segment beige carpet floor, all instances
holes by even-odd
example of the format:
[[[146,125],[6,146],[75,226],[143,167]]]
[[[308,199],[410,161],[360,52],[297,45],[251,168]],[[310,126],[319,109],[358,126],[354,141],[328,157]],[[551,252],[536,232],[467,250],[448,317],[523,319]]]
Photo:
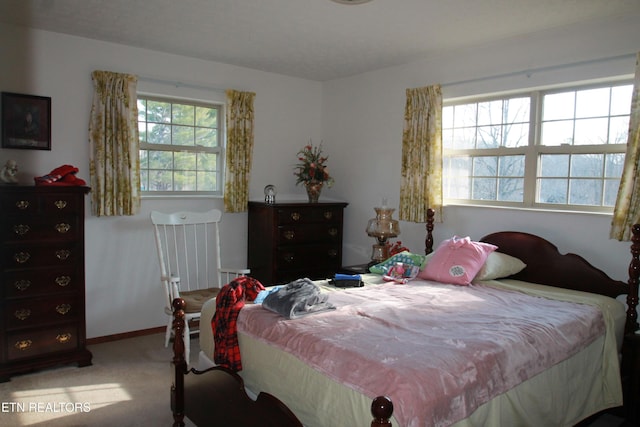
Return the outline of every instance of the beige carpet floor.
[[[13,377],[10,382],[0,383],[0,426],[44,426],[48,427],[97,426],[170,426],[173,421],[170,409],[170,398],[169,389],[172,382],[171,348],[164,348],[164,333],[145,336],[89,346],[93,354],[93,365],[81,368],[72,365]],[[197,348],[197,341],[191,343]]]

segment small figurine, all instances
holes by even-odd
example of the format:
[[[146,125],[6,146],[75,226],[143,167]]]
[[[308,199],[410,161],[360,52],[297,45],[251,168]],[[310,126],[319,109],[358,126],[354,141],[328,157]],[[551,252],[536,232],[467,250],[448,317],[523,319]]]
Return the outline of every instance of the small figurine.
[[[0,180],[4,183],[13,184],[17,183],[18,179],[17,177],[18,169],[17,162],[11,159],[7,161],[0,171]]]

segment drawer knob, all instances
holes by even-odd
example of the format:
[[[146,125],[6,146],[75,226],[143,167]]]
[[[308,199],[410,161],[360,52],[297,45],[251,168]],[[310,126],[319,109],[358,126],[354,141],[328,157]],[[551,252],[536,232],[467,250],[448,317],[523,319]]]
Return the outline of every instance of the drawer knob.
[[[31,281],[29,280],[19,280],[15,282],[14,281],[14,286],[17,290],[22,291],[24,291],[31,286]]]
[[[332,249],[328,251],[328,253],[329,257],[333,258],[337,256],[338,252],[336,249]]]
[[[68,286],[71,281],[71,280],[70,276],[59,276],[54,279],[54,280],[57,285],[61,287],[65,287]]]
[[[56,258],[57,258],[62,261],[68,259],[71,254],[71,251],[69,250],[57,250],[55,253]]]
[[[31,310],[22,308],[24,309],[19,309],[14,312],[14,316],[18,319],[23,321],[27,319],[31,314]]]
[[[71,228],[70,224],[64,223],[60,223],[55,225],[55,228],[58,233],[63,234],[67,233],[70,229]]]
[[[328,229],[328,234],[332,237],[336,237],[338,234],[338,229],[334,227]]]
[[[286,253],[283,255],[284,261],[290,263],[294,261],[294,254],[292,253]]]
[[[295,232],[292,230],[288,230],[284,232],[284,235],[285,239],[289,240],[293,240],[295,237]]]
[[[27,339],[28,340],[23,340],[17,341],[14,345],[14,347],[21,351],[27,350],[33,344],[32,341]]]
[[[30,258],[31,257],[30,253],[26,252],[21,252],[14,254],[14,259],[17,263],[22,264],[26,263]]]
[[[59,209],[63,209],[67,206],[67,202],[64,200],[58,200],[54,202],[54,205]]]
[[[293,220],[296,221],[300,220],[301,216],[302,215],[298,212],[292,212],[291,215],[290,215]]]
[[[24,210],[28,208],[29,206],[29,201],[25,200],[21,200],[16,202],[16,207],[21,210]]]
[[[71,305],[69,304],[60,304],[56,306],[56,312],[62,315],[66,315],[71,309]]]
[[[324,215],[324,218],[328,220],[332,219],[333,215],[333,212],[331,211],[325,211],[323,215]]]
[[[64,333],[56,336],[56,339],[59,343],[64,344],[65,344],[71,341],[72,336],[71,333]]]
[[[13,230],[14,228],[14,233],[20,236],[22,236],[26,234],[30,231],[30,229],[29,225],[21,224],[16,224],[18,225],[14,225]]]

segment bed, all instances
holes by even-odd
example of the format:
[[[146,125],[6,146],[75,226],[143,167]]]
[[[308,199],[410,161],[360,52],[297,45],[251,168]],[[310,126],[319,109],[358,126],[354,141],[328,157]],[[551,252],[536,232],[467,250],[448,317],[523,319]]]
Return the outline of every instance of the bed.
[[[243,368],[239,373],[249,391],[270,393],[286,404],[305,426],[411,426],[538,425],[572,426],[594,414],[623,404],[620,360],[624,336],[637,330],[638,277],[640,273],[640,226],[634,226],[629,283],[615,281],[576,254],[560,254],[552,243],[531,234],[516,232],[497,232],[479,240],[497,246],[496,251],[522,260],[527,266],[516,274],[494,280],[474,282],[473,286],[454,286],[428,280],[415,280],[406,285],[395,285],[375,275],[364,275],[365,287],[339,290],[324,281],[316,281],[338,308],[334,311],[308,316],[302,321],[288,321],[256,305],[245,305],[238,318],[238,336]],[[443,315],[429,312],[405,318],[386,306],[389,299],[404,305],[403,313],[418,313],[418,297],[425,304],[458,304]],[[548,313],[538,319],[541,324],[518,326],[526,335],[525,344],[492,326],[500,323],[516,323],[535,316],[536,312]],[[199,368],[212,367],[213,337],[201,331]],[[518,312],[527,313],[516,322],[488,318],[508,295],[514,317]],[[423,371],[435,370],[441,373],[456,359],[466,367],[460,374],[445,373],[445,380],[421,376]],[[490,345],[477,338],[481,333],[464,334],[469,326],[464,321],[476,322],[485,318],[488,323],[481,326]],[[203,306],[201,322],[210,322],[216,312],[213,299]],[[408,330],[409,342],[429,341],[432,347],[408,347],[398,329]],[[426,253],[433,251],[433,224],[427,223]],[[389,361],[404,358],[415,364],[415,369],[399,364],[391,370]],[[362,331],[345,326],[350,318],[358,318]],[[554,350],[548,340],[563,344],[564,350]],[[302,347],[313,349],[304,355],[296,354],[294,350]],[[348,342],[357,343],[357,350],[337,338],[343,335]],[[529,330],[544,328],[542,339]],[[434,355],[433,346],[444,348],[441,356]],[[558,327],[548,318],[564,317]],[[496,371],[495,365],[508,365],[508,371]],[[421,330],[430,331],[427,339],[418,334]],[[366,354],[376,356],[370,366]],[[302,323],[302,333],[291,328]],[[476,306],[480,307],[478,317],[472,316]],[[577,330],[576,337],[569,337],[569,330]],[[546,304],[538,310],[532,302]],[[456,353],[467,346],[470,353]],[[324,331],[317,337],[310,330]],[[300,338],[282,339],[300,333]],[[367,321],[376,327],[365,328]],[[486,356],[476,361],[478,353]],[[448,325],[440,328],[438,321]]]

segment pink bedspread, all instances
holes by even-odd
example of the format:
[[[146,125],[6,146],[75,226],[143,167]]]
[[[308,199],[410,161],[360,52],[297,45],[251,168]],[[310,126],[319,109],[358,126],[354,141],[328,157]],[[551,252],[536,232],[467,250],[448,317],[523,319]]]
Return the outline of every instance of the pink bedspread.
[[[408,285],[386,284],[331,293],[329,299],[338,309],[294,320],[287,320],[259,306],[245,306],[238,319],[238,330],[281,348],[334,379],[372,398],[378,395],[388,395],[394,402],[394,415],[402,426],[447,426],[467,417],[480,405],[578,352],[604,333],[605,327],[601,312],[592,306],[540,298],[517,292],[476,285],[466,287],[425,282],[413,282]]]

